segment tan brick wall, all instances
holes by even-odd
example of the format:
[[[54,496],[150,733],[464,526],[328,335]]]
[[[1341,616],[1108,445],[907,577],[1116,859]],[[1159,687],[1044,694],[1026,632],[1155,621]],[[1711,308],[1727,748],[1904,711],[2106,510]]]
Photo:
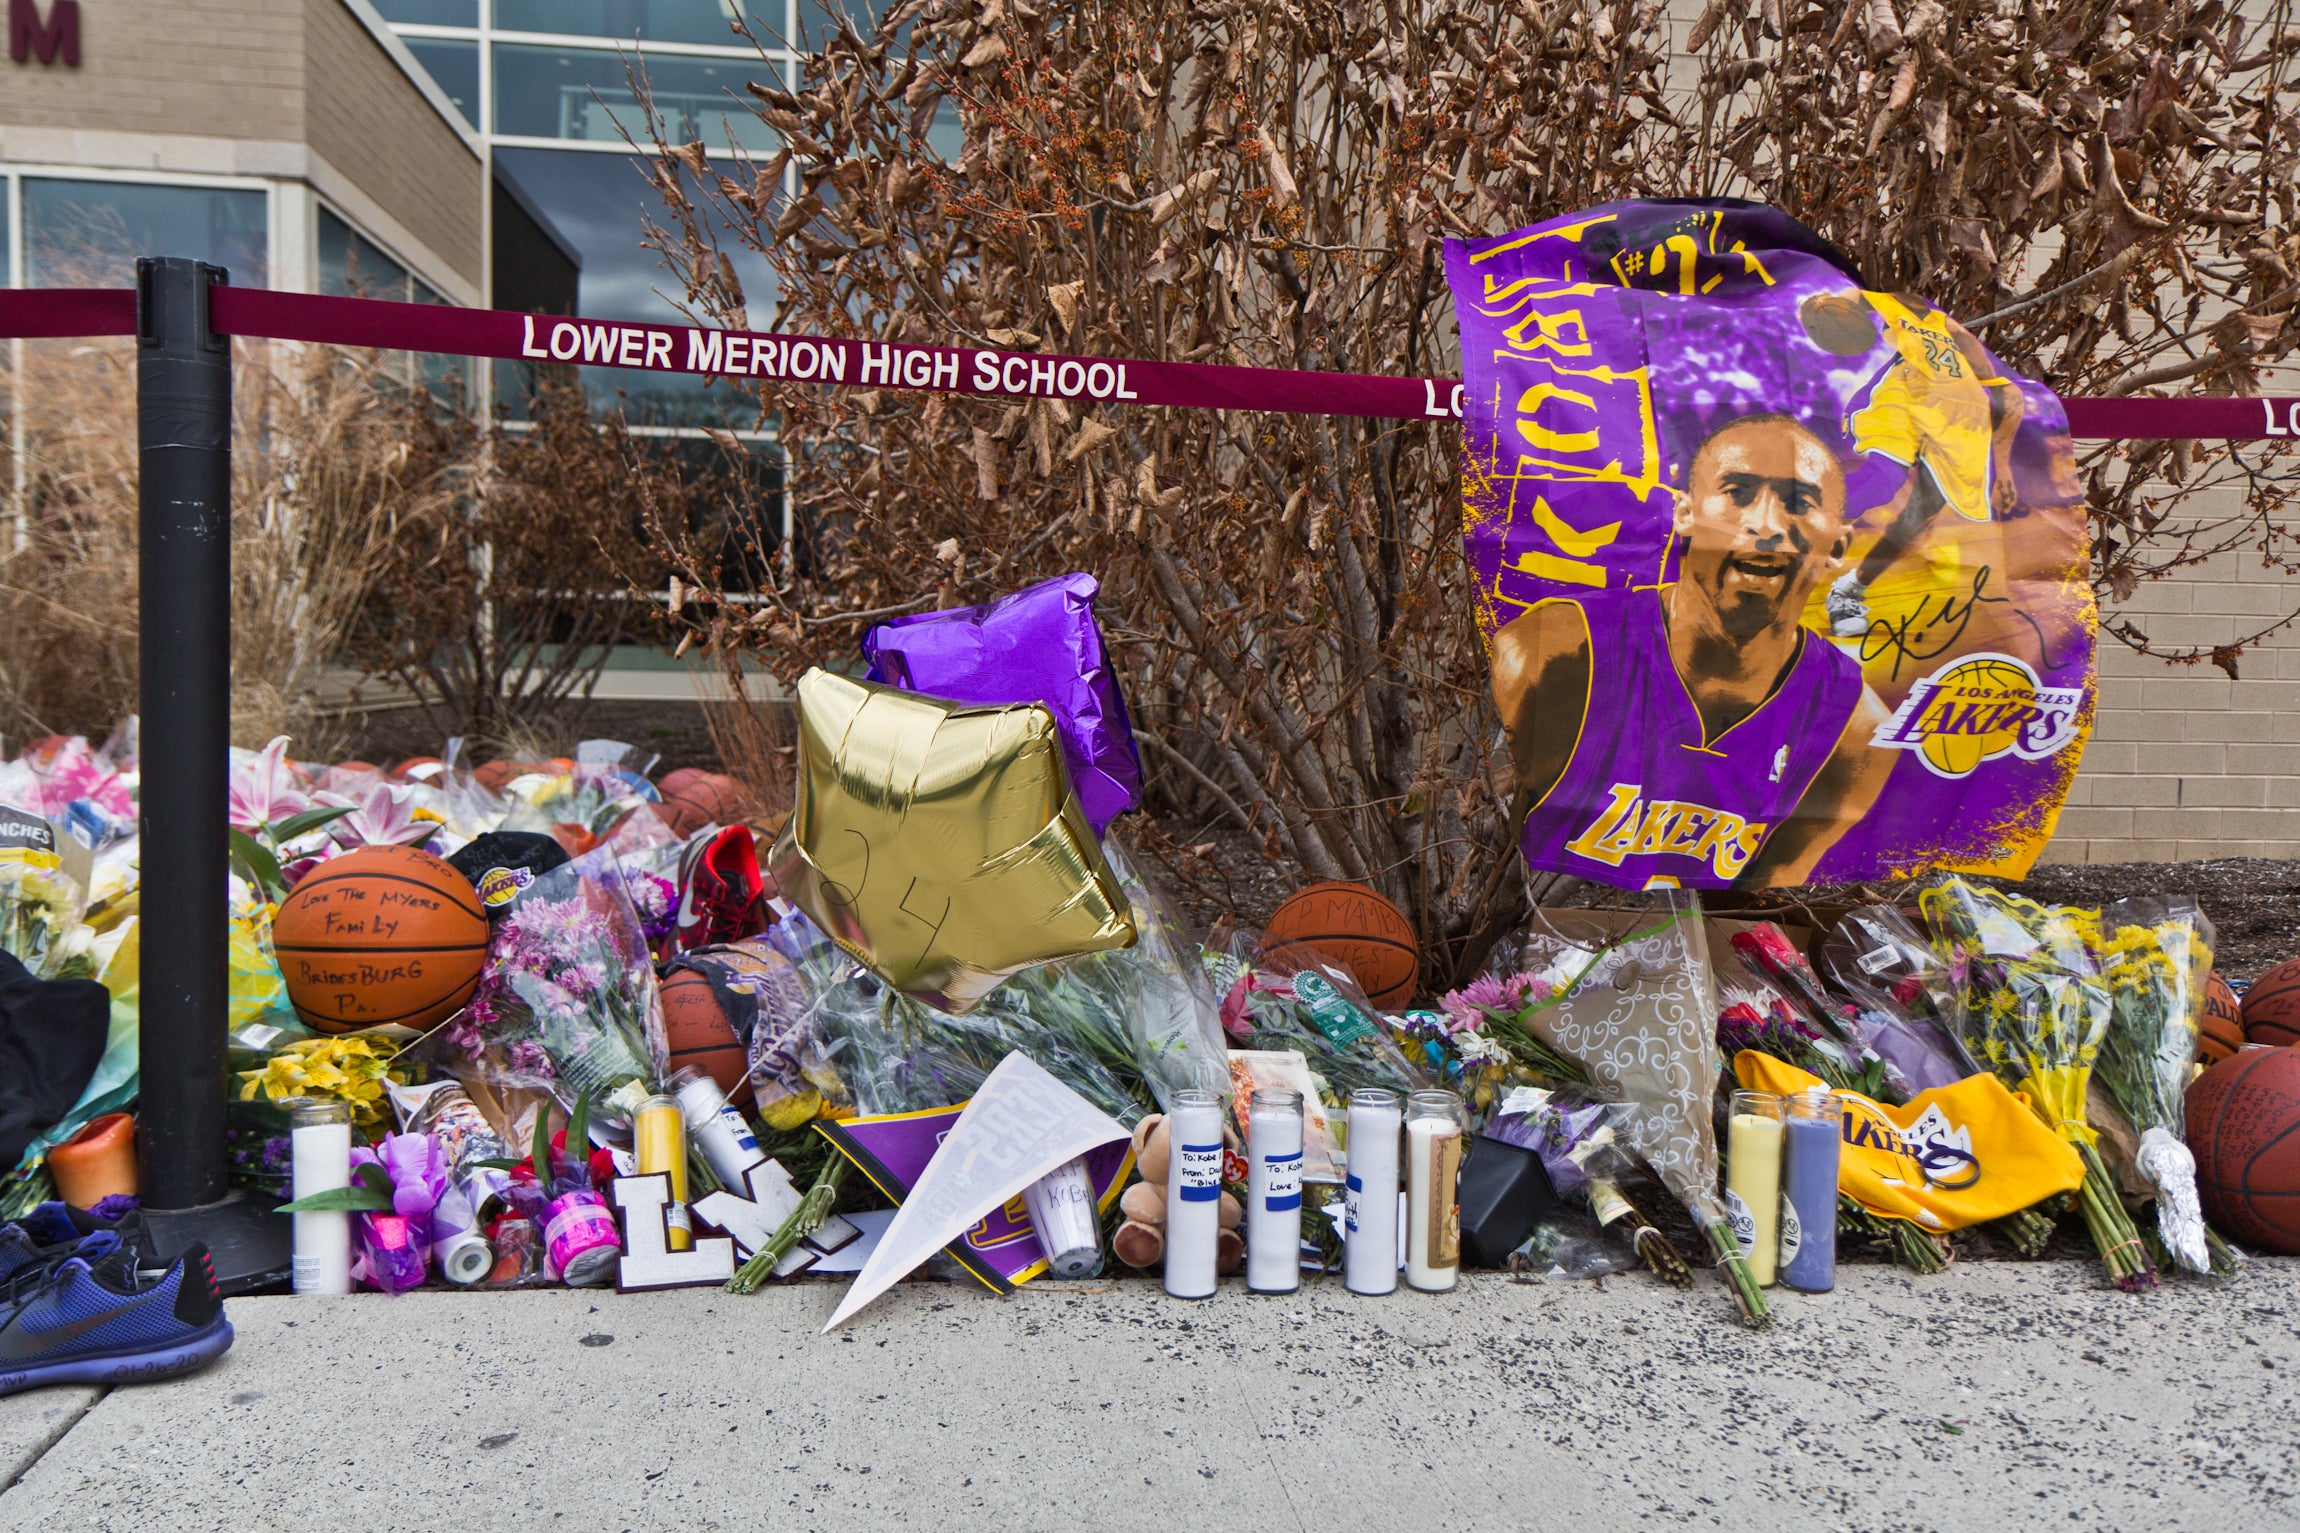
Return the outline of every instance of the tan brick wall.
[[[2212,665],[2174,666],[2139,656],[2107,634],[2101,640],[2099,705],[2095,733],[2044,862],[2122,862],[2233,856],[2300,857],[2300,634],[2286,629],[2240,657],[2236,681]],[[2189,572],[2145,585],[2118,611],[2162,644],[2230,643],[2300,606],[2300,579],[2265,570],[2256,555],[2227,554]]]
[[[302,135],[302,0],[84,0],[81,9],[81,65],[15,63],[0,53],[0,119],[26,126],[292,140]]]
[[[442,118],[341,0],[304,0],[309,68],[306,110],[310,146],[476,287],[482,280],[482,213],[485,203],[484,171],[479,157]]]

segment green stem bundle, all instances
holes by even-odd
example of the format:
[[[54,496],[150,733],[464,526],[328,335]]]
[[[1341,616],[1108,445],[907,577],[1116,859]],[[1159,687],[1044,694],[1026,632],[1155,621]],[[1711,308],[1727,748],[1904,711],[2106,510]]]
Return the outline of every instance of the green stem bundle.
[[[2155,1288],[2158,1277],[2143,1245],[2137,1228],[2124,1208],[2111,1175],[2094,1145],[2080,1138],[2073,1142],[2086,1170],[2079,1192],[2079,1205],[2088,1230],[2113,1281],[2128,1292]]]
[[[851,1164],[844,1156],[834,1154],[824,1165],[818,1177],[799,1204],[761,1248],[738,1270],[726,1286],[728,1292],[741,1295],[757,1291],[798,1241],[818,1229],[829,1214]]]
[[[1769,1305],[1742,1255],[1738,1239],[1727,1220],[1704,1216],[1697,1219],[1719,1271],[1736,1301],[1743,1324],[1755,1329],[1770,1325],[1772,1317]]]

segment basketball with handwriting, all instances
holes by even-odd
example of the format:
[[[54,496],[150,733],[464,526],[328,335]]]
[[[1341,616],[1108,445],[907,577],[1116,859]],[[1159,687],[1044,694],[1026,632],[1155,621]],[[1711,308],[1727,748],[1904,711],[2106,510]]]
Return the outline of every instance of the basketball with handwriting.
[[[331,859],[302,879],[282,903],[273,925],[274,946],[290,999],[300,1019],[320,1032],[343,1033],[389,1024],[425,1030],[459,1010],[475,991],[485,959],[489,927],[480,898],[464,875],[436,856],[405,846],[364,847]]]

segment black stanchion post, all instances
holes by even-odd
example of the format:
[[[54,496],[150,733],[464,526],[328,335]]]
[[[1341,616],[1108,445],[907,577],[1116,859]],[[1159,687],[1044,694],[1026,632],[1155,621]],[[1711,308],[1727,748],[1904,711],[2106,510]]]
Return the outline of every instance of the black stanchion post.
[[[137,261],[140,571],[141,916],[139,1178],[156,1256],[166,1259],[198,1239],[207,1243],[226,1293],[281,1281],[289,1265],[289,1222],[226,1185],[225,1150],[228,848],[225,823],[230,735],[230,346],[210,327],[209,289],[227,273],[191,259],[168,257]]]

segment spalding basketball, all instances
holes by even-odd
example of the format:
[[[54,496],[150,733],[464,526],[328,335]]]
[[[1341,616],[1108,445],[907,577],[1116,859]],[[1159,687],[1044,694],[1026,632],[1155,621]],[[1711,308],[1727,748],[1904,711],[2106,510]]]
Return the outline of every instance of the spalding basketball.
[[[2207,1065],[2214,1064],[2241,1049],[2246,1041],[2236,994],[2215,971],[2208,978],[2204,1008],[2200,1024],[2199,1061]]]
[[[1418,942],[1413,927],[1399,908],[1368,886],[1351,882],[1324,882],[1299,891],[1281,904],[1266,927],[1265,940],[1300,942],[1350,969],[1368,998],[1378,1009],[1397,1012],[1413,1000],[1419,977]]]
[[[291,1002],[304,1023],[321,1032],[344,1033],[389,1023],[424,1030],[447,1018],[468,1001],[479,980],[488,942],[488,924],[478,895],[464,875],[436,856],[408,847],[371,845],[328,860],[299,882],[281,905],[273,923],[274,944]]]
[[[740,786],[726,776],[684,767],[667,774],[657,785],[662,800],[656,811],[676,834],[686,838],[709,824],[727,825],[742,822],[746,796]]]
[[[668,1045],[670,1071],[694,1067],[712,1078],[734,1106],[747,1104],[752,1092],[746,1052],[728,1018],[709,977],[690,969],[676,969],[660,984],[659,991]]]
[[[2234,1238],[2283,1255],[2300,1254],[2300,1049],[2252,1046],[2213,1066],[2188,1087],[2185,1102],[2188,1141],[2197,1163],[2197,1180],[2203,1210],[2210,1223]]]
[[[2247,990],[2242,1000],[2241,1015],[2244,1034],[2250,1042],[2280,1047],[2300,1042],[2300,958],[2291,958],[2269,969]]]

